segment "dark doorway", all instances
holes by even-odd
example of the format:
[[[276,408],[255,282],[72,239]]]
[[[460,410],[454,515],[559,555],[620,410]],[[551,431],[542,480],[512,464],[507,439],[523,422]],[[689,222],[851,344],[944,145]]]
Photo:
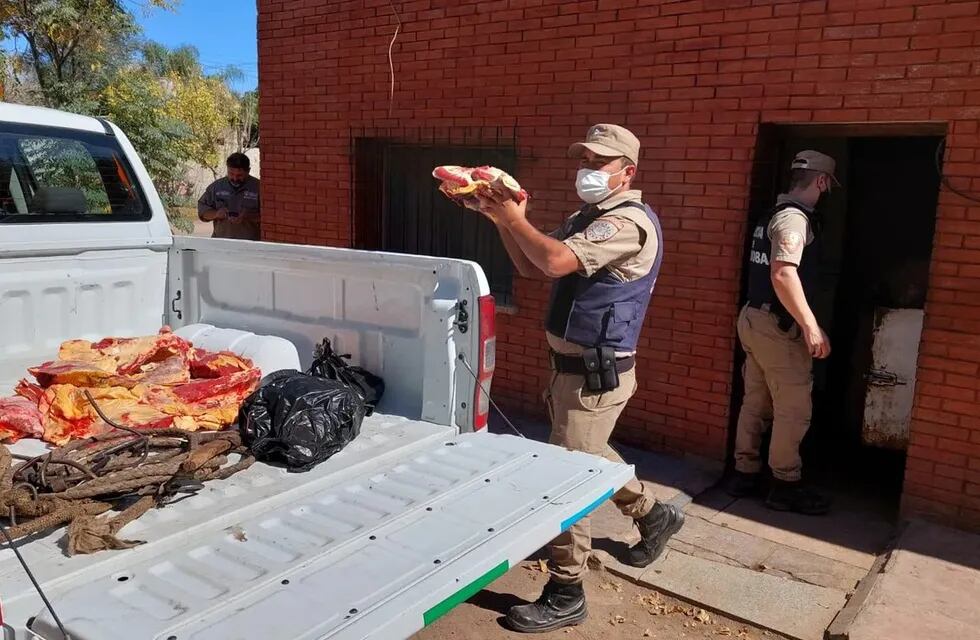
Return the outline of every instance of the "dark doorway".
[[[376,139],[361,138],[354,142],[354,240],[356,248],[471,260],[477,262],[483,269],[498,305],[508,305],[512,299],[512,265],[492,223],[478,213],[458,206],[441,194],[431,174],[434,167],[441,165],[479,166],[490,165],[515,173],[516,153],[514,147],[419,144],[409,144]]]
[[[817,206],[824,225],[818,242],[811,247],[820,260],[820,289],[809,303],[834,348],[829,359],[814,362],[813,423],[802,447],[806,477],[825,487],[865,492],[880,497],[888,511],[897,512],[903,478],[908,423],[902,428],[904,405],[911,411],[916,358],[932,248],[940,179],[936,153],[943,139],[942,131],[880,128],[769,125],[762,128],[757,149],[750,218],[764,213],[788,183],[790,159],[801,149],[815,149],[835,157],[842,185]],[[736,375],[732,432],[740,403],[741,377]]]

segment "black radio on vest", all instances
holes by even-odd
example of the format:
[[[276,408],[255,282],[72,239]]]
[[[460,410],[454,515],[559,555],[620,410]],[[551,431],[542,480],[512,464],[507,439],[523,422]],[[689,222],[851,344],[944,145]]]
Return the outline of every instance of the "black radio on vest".
[[[771,268],[772,245],[768,233],[768,229],[773,217],[780,212],[790,208],[800,210],[806,217],[815,234],[819,232],[819,226],[815,224],[813,211],[796,202],[782,202],[774,207],[762,218],[754,229],[751,246],[749,251],[748,298],[748,305],[757,308],[769,304],[769,310],[779,317],[779,328],[784,331],[790,330],[795,321],[779,300],[772,283]],[[805,247],[797,272],[807,300],[813,300],[818,282],[818,262],[812,254],[812,245]]]

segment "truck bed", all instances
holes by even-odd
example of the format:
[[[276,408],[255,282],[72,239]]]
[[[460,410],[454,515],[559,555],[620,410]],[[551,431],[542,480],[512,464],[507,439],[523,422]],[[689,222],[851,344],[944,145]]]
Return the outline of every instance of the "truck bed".
[[[226,480],[209,482],[198,495],[147,513],[120,531],[121,538],[144,540],[148,543],[131,550],[108,551],[68,558],[63,551],[64,528],[48,535],[21,541],[21,551],[38,579],[57,603],[58,593],[72,585],[88,583],[94,576],[112,574],[143,558],[187,547],[206,530],[210,531],[230,529],[243,519],[273,510],[277,505],[344,482],[355,476],[370,476],[373,469],[389,468],[394,458],[407,456],[452,438],[455,432],[448,427],[376,413],[364,420],[360,435],[340,453],[306,473],[293,473],[260,463]],[[0,553],[0,597],[5,619],[12,621],[25,620],[39,612],[42,605],[10,548],[1,548]],[[325,524],[323,531],[353,532],[371,524],[369,514],[360,502],[352,505],[343,521]],[[289,539],[281,538],[273,531],[245,533],[251,541],[274,555]],[[11,447],[13,451],[36,454],[42,449],[37,441],[24,440]],[[345,503],[345,497],[338,496],[338,502]]]
[[[149,540],[136,549],[65,558],[54,535],[25,546],[23,550],[74,640],[303,639],[404,638],[443,615],[610,497],[632,475],[632,467],[516,437],[479,432],[456,436],[450,429],[420,422],[380,415],[367,419],[363,434],[347,449],[309,473],[295,474],[260,464],[228,480],[208,484],[205,492],[148,514],[123,530],[122,537]],[[8,550],[0,556],[0,588],[8,620],[36,618],[30,628],[43,640],[62,639]]]

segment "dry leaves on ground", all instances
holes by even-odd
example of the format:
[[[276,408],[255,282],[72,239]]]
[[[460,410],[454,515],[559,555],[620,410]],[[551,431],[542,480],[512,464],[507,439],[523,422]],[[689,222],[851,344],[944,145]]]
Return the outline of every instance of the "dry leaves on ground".
[[[605,591],[614,591],[618,593],[623,593],[623,588],[622,583],[615,582],[609,581],[604,581],[599,584],[599,588]]]
[[[695,619],[703,624],[712,624],[712,619],[708,612],[703,609],[698,609],[694,617]]]

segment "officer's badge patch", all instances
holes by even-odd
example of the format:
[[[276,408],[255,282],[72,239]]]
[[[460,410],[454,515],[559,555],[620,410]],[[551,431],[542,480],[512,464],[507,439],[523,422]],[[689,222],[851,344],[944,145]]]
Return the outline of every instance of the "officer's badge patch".
[[[598,220],[590,224],[585,233],[586,239],[591,242],[602,242],[611,238],[619,231],[619,227],[610,221]]]
[[[789,231],[782,235],[779,242],[780,248],[787,253],[795,253],[800,247],[803,241],[803,237],[800,233],[793,231]]]

